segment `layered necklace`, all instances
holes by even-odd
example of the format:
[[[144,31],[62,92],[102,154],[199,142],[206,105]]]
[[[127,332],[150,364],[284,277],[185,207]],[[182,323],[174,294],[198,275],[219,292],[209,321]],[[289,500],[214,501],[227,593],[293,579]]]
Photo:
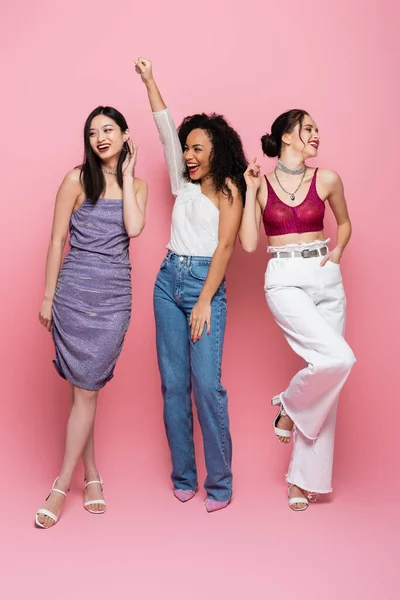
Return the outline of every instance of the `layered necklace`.
[[[285,165],[279,160],[278,161],[277,166],[274,171],[275,176],[278,184],[284,193],[288,195],[290,200],[293,202],[295,201],[295,196],[302,184],[307,171],[307,167],[304,163],[299,169],[291,169]],[[278,177],[277,170],[278,169],[282,171],[287,174],[293,175],[297,175],[302,174],[301,180],[300,180],[299,184],[296,189],[292,192],[287,191],[282,185]]]
[[[106,174],[115,175],[117,175],[117,171],[113,171],[105,168],[102,168],[102,172]]]

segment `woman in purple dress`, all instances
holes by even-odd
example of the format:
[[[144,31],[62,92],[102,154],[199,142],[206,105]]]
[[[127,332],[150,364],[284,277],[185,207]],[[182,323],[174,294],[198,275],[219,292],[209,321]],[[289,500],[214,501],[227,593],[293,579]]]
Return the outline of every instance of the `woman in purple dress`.
[[[85,508],[96,515],[106,511],[101,479],[96,466],[94,454],[94,425],[98,392],[113,376],[114,367],[121,350],[131,315],[131,288],[129,250],[130,238],[139,236],[144,227],[147,198],[147,183],[135,176],[136,148],[132,142],[125,118],[115,108],[99,106],[89,115],[84,128],[85,157],[83,165],[70,171],[63,181],[57,194],[51,238],[47,258],[45,292],[39,315],[40,323],[52,332],[55,348],[55,368],[60,375],[72,384],[72,405],[67,427],[65,454],[61,470],[43,506],[36,514],[36,525],[48,529],[58,521],[77,461],[82,457],[85,473]],[[62,252],[70,229],[70,249],[62,265]]]

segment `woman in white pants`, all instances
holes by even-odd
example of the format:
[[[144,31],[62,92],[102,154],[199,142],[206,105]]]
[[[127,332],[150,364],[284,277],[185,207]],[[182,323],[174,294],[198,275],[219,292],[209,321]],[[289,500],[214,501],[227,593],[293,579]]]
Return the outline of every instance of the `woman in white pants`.
[[[333,171],[308,167],[304,161],[317,156],[320,138],[318,129],[313,119],[304,110],[291,110],[279,116],[272,125],[271,134],[264,135],[261,140],[264,154],[279,159],[275,169],[262,178],[257,158],[250,164],[245,174],[247,189],[245,206],[239,237],[245,251],[252,252],[256,250],[262,218],[269,241],[268,251],[271,255],[265,278],[265,289],[268,306],[292,349],[305,360],[305,365],[291,380],[287,389],[272,400],[272,405],[279,405],[279,412],[274,421],[274,430],[279,442],[288,443],[293,435],[293,450],[287,477],[289,505],[293,510],[305,510],[318,493],[332,492],[331,484],[337,404],[339,393],[355,362],[354,354],[344,339],[346,301],[340,269],[340,261],[351,236],[351,226],[340,177]],[[331,208],[337,221],[336,247],[330,251],[324,235],[323,224],[326,201]]]

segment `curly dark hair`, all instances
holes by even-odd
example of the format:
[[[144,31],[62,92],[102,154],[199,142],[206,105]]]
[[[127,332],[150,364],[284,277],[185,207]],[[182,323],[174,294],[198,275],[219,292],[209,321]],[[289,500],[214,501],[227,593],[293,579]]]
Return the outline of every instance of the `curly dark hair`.
[[[244,153],[242,142],[239,135],[227,122],[223,116],[214,113],[208,114],[203,113],[185,117],[178,129],[179,138],[183,152],[187,138],[191,131],[195,129],[201,129],[205,131],[209,137],[213,146],[210,157],[210,174],[212,178],[217,192],[221,192],[227,196],[230,202],[233,198],[232,193],[226,182],[226,178],[230,178],[240,191],[243,203],[244,203],[246,191],[246,185],[244,177],[244,173],[247,168],[248,163]],[[187,167],[184,173],[185,179],[191,181]]]

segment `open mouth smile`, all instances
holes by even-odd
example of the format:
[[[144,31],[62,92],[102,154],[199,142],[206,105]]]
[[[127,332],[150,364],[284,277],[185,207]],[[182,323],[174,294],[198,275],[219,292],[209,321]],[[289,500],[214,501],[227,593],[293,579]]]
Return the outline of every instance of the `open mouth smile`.
[[[200,167],[201,166],[197,163],[186,163],[189,173],[192,174],[196,173]]]
[[[100,153],[104,153],[110,148],[110,144],[101,144],[97,146],[97,148]]]

